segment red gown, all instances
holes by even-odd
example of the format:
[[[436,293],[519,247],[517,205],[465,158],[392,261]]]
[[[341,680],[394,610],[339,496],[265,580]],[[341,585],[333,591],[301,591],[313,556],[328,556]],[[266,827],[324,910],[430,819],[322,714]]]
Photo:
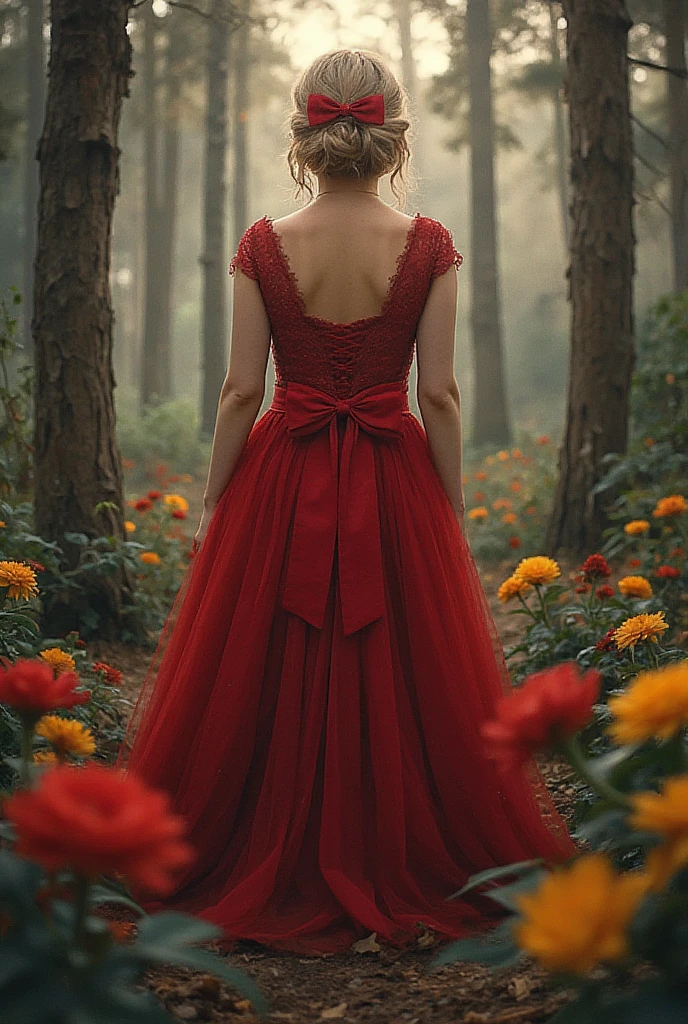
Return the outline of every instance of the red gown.
[[[537,856],[560,861],[576,851],[533,763],[504,779],[484,756],[479,728],[511,686],[500,643],[473,559],[436,473],[422,424],[408,409],[407,384],[418,323],[432,278],[463,262],[446,227],[416,214],[380,314],[341,325],[308,314],[270,218],[249,227],[231,264],[259,282],[271,325],[276,382],[273,404],[256,422],[173,605],[116,762],[171,794],[173,809],[185,817],[197,857],[163,901],[137,896],[149,912],[170,907],[223,925],[228,950],[241,938],[307,955],[342,950],[369,933],[398,948],[414,941],[419,921],[448,939],[493,925],[503,911],[484,896],[447,900],[476,871]]]

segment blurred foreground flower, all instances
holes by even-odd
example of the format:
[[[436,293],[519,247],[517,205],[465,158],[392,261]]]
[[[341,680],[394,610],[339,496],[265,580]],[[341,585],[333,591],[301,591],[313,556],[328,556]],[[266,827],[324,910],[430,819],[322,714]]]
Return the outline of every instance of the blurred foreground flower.
[[[688,775],[668,778],[664,781],[662,793],[637,793],[630,799],[634,810],[628,822],[634,828],[659,834],[665,840],[661,845],[650,850],[646,859],[646,868],[650,881],[650,886],[654,891],[663,889],[676,871],[688,864]]]
[[[34,789],[17,790],[4,804],[5,815],[15,826],[17,837],[16,854],[40,864],[47,871],[71,870],[89,877],[118,874],[134,885],[163,896],[174,887],[173,870],[188,864],[194,857],[194,849],[182,838],[185,827],[184,818],[170,812],[170,799],[168,793],[150,788],[134,775],[90,763],[83,767],[61,765],[45,772]]]
[[[8,669],[0,669],[0,703],[4,703],[12,707],[21,714],[27,713],[40,715],[58,708],[68,708],[87,702],[90,698],[90,691],[75,692],[74,688],[80,681],[78,676],[72,672],[64,672],[55,678],[52,668],[46,663],[29,659],[19,659]]]
[[[680,729],[688,725],[688,658],[656,669],[640,672],[632,681],[624,693],[610,696],[608,706],[614,720],[606,730],[617,744],[626,744],[644,741],[653,737],[659,740],[668,740]]]

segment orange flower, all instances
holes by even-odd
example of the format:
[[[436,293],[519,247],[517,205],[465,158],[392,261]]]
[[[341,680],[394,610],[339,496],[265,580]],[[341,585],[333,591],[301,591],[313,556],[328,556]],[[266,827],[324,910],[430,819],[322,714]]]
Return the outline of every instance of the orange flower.
[[[475,472],[474,476],[476,480],[483,481],[487,479],[487,473],[481,470]]]
[[[502,521],[506,524],[512,524],[516,522],[518,518],[516,514],[512,512],[506,512],[502,518]]]
[[[475,501],[480,502],[484,499],[485,496],[483,491],[475,491],[473,496]]]
[[[550,439],[548,435],[542,435],[535,439],[538,445],[546,445],[550,443]]]
[[[681,515],[688,510],[688,503],[683,495],[676,494],[665,497],[659,500],[652,514],[654,518]]]
[[[510,499],[506,498],[498,498],[492,503],[492,507],[495,511],[502,509],[509,509],[512,507],[512,503]]]
[[[133,460],[126,458],[122,458],[122,466],[125,468],[133,468],[135,464]]]
[[[472,520],[478,520],[487,518],[488,514],[489,514],[487,508],[479,506],[469,510],[468,517]]]
[[[515,480],[510,483],[510,489],[515,493],[521,492],[522,487],[522,483],[516,480]]]
[[[498,452],[498,457],[500,461],[505,461],[509,459],[509,452],[505,450],[503,450]]]
[[[508,542],[510,547],[514,549],[520,547],[522,543],[521,539],[517,536],[511,536]]]
[[[536,506],[529,506],[525,509],[525,513],[529,515],[533,515],[537,514],[537,510]]]

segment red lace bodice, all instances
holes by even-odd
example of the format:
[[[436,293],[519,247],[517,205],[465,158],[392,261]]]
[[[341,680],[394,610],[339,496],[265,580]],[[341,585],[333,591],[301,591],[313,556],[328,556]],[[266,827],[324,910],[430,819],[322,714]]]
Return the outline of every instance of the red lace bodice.
[[[451,233],[438,221],[416,214],[410,227],[405,246],[398,259],[381,312],[376,315],[341,324],[307,314],[304,301],[271,218],[265,216],[247,229],[228,268],[232,275],[238,265],[245,274],[258,282],[270,321],[277,385],[284,385],[291,381],[310,385],[338,398],[348,397],[365,388],[392,381],[402,383],[404,392],[408,390],[408,377],[413,358],[416,331],[432,279],[446,272],[453,263],[459,269],[464,258],[455,250]]]

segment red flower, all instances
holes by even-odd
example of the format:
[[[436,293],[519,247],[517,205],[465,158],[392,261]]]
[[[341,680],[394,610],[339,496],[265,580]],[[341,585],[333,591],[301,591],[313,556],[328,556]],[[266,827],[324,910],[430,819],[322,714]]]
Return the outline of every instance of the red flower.
[[[568,661],[529,676],[521,687],[513,693],[500,699],[497,705],[495,719],[483,724],[482,731],[487,754],[508,770],[521,766],[535,751],[555,744],[563,738],[577,733],[592,717],[594,704],[600,690],[601,672],[591,669],[581,676],[576,662]]]
[[[118,874],[135,886],[163,895],[174,887],[173,869],[188,864],[195,856],[194,848],[183,839],[185,820],[169,810],[170,798],[166,792],[150,788],[136,776],[90,762],[83,767],[60,765],[45,772],[34,789],[17,790],[4,804],[6,818],[14,823],[17,834],[16,854],[39,864],[47,871],[71,870],[91,877]]]
[[[180,520],[185,520],[187,517],[187,513],[183,509],[179,509],[175,508],[172,512],[173,518]]]
[[[174,483],[178,482],[180,478],[178,474],[174,474],[168,477],[168,482],[173,483]]]
[[[682,572],[679,568],[667,565],[660,565],[655,572],[655,576],[670,579],[676,579],[681,576]]]
[[[613,626],[595,645],[595,649],[599,651],[608,651],[616,648],[616,646],[613,637],[615,630]]]
[[[612,587],[607,584],[604,584],[596,589],[596,595],[599,600],[612,597],[614,596],[614,591]]]
[[[593,581],[597,578],[608,578],[611,574],[611,569],[606,560],[602,555],[596,553],[589,556],[585,561],[581,567],[581,571],[585,580],[589,581]]]
[[[78,675],[72,671],[62,673],[54,679],[53,668],[45,662],[28,659],[19,659],[9,669],[0,669],[0,703],[8,704],[20,713],[41,715],[58,708],[68,708],[87,702],[91,695],[89,691],[75,692],[74,687],[80,683]]]
[[[30,559],[25,559],[25,563],[29,565],[35,572],[44,572],[45,568],[40,562]]]
[[[670,558],[685,558],[685,553],[681,547],[677,547],[670,552],[669,555]]]
[[[122,680],[122,672],[111,666],[106,663],[100,662],[95,662],[92,669],[96,672],[103,672],[105,680],[108,683],[115,686],[120,684]]]
[[[146,496],[152,501],[156,501],[162,497],[162,492],[158,490],[150,490]]]
[[[585,583],[575,587],[575,593],[588,593],[591,589],[590,583]]]
[[[80,648],[85,648],[86,644],[84,640],[83,640],[79,638],[75,640],[75,647]]]
[[[138,499],[135,503],[134,507],[137,511],[142,512],[148,511],[153,507],[153,503],[148,497]]]
[[[631,568],[636,568],[641,566],[641,560],[637,558],[630,558],[628,561],[628,566]]]

